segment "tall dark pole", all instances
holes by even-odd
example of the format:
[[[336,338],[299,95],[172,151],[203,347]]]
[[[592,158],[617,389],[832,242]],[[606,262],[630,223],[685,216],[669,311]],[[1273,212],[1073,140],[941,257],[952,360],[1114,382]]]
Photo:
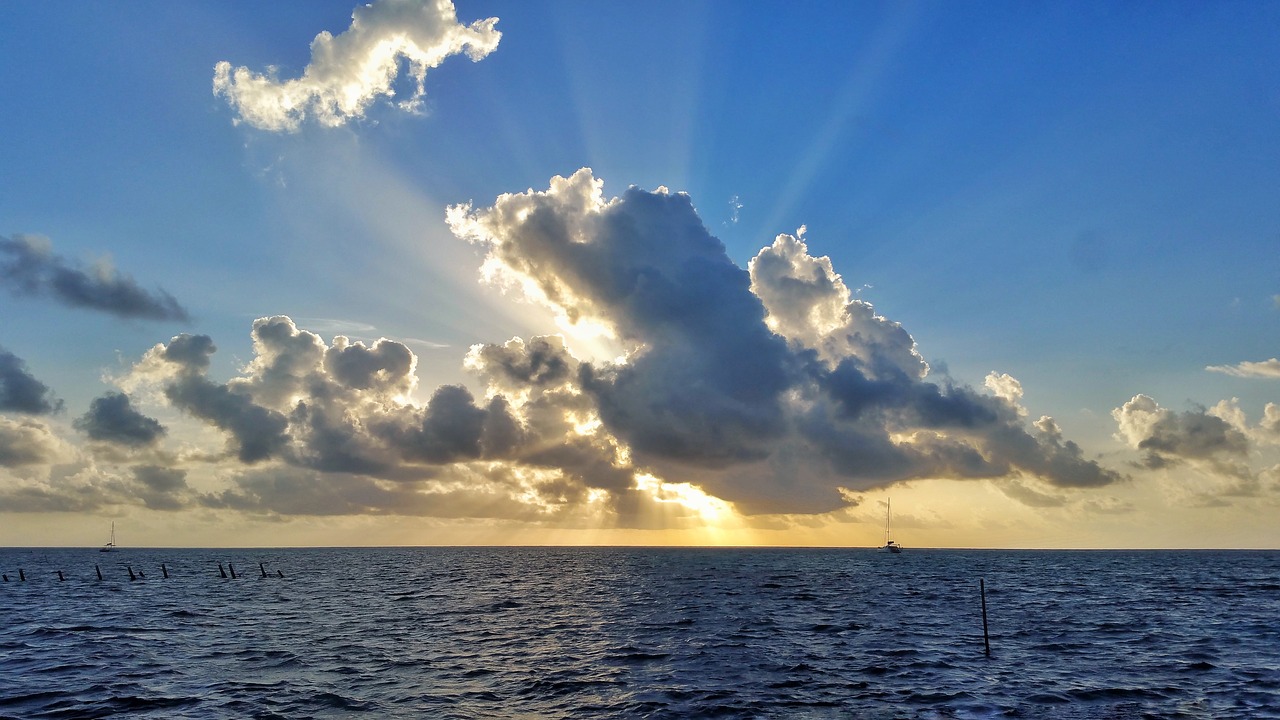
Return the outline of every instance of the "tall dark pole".
[[[990,657],[991,653],[989,638],[987,610],[985,596],[985,580],[980,578],[980,586],[982,614],[984,638],[985,652],[986,656]]]

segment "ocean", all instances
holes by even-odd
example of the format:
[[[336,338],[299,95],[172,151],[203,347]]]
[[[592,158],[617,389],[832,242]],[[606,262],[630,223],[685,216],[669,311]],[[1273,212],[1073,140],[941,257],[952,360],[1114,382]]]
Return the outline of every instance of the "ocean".
[[[125,549],[108,554],[91,549],[0,549],[0,674],[0,718],[331,718],[357,715],[384,718],[1280,718],[1280,551],[993,551],[911,550],[894,556],[861,549],[498,548],[260,549]],[[991,655],[985,653],[980,581],[984,585]]]

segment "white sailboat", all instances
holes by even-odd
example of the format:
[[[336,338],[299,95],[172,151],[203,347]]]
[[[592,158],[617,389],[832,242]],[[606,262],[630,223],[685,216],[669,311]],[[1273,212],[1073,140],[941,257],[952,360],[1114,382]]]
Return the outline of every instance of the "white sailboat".
[[[113,552],[116,548],[114,525],[114,520],[112,523],[110,539],[104,546],[100,548],[100,552]]]
[[[891,539],[891,500],[886,500],[886,543],[880,548],[880,552],[897,553],[902,553],[902,547]]]

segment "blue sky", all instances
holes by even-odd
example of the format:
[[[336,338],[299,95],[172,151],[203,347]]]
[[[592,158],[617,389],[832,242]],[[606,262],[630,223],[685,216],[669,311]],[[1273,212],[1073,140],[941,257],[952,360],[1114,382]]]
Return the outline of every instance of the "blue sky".
[[[254,541],[307,544],[316,534],[352,541],[873,543],[881,498],[894,494],[903,529],[918,525],[916,544],[1172,544],[1178,536],[1134,537],[1123,527],[1203,527],[1200,545],[1274,545],[1279,426],[1266,425],[1267,404],[1280,402],[1280,369],[1206,371],[1275,359],[1280,327],[1280,45],[1273,36],[1280,10],[1266,3],[1074,4],[828,3],[459,3],[460,24],[497,17],[498,44],[476,61],[454,53],[426,72],[420,108],[410,113],[381,98],[334,128],[309,117],[287,131],[258,128],[213,87],[216,63],[297,79],[312,60],[310,42],[323,30],[340,37],[353,26],[351,4],[10,3],[0,8],[0,134],[0,239],[42,237],[66,268],[83,270],[104,257],[148,294],[169,293],[190,317],[155,320],[66,305],[48,292],[24,292],[11,276],[0,290],[0,346],[63,405],[58,413],[3,411],[9,423],[37,423],[58,452],[0,468],[4,544],[94,542],[87,519],[125,518],[149,544],[228,544],[217,529],[232,522]],[[1056,484],[1026,467],[962,480],[940,471],[895,478],[834,480],[848,505],[777,516],[733,488],[736,469],[673,466],[607,408],[620,398],[602,393],[600,442],[641,455],[632,472],[657,475],[694,510],[642,523],[613,505],[602,521],[469,510],[400,512],[385,504],[323,512],[267,502],[218,505],[223,492],[250,493],[247,478],[301,471],[300,455],[237,463],[224,448],[227,431],[141,381],[143,356],[181,333],[213,339],[211,379],[251,378],[253,320],[283,314],[329,343],[339,334],[370,346],[382,336],[413,351],[416,385],[404,408],[422,408],[440,385],[464,384],[480,406],[496,390],[463,366],[471,346],[562,333],[572,357],[601,369],[618,354],[658,347],[652,336],[589,338],[555,322],[556,307],[480,282],[480,265],[512,228],[490,228],[488,241],[464,242],[445,219],[447,206],[496,207],[503,193],[549,192],[551,177],[570,175],[590,167],[607,200],[635,188],[687,193],[699,220],[741,270],[779,234],[803,232],[809,256],[826,256],[851,293],[906,330],[931,370],[920,382],[983,390],[988,373],[1007,373],[1021,383],[1020,404],[1006,408],[1028,432],[1046,414],[1087,461],[1126,479],[1083,488]],[[74,424],[104,392],[126,392],[139,412],[169,429],[163,440],[127,452],[90,441]],[[314,481],[438,494],[430,479],[342,478],[308,464]],[[146,504],[137,466],[180,472],[167,503]],[[1113,414],[1141,393],[1161,408],[1129,436]],[[400,100],[414,92],[403,58],[393,85]],[[582,496],[620,492],[588,477]],[[93,502],[59,504],[72,489]]]

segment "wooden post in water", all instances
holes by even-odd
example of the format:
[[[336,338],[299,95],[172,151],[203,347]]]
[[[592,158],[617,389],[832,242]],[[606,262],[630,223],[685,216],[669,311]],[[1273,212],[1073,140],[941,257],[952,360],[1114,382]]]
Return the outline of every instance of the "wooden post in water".
[[[98,564],[95,564],[95,568],[97,575],[97,579],[102,582],[103,578],[100,568]]]
[[[228,577],[226,572],[221,562],[219,562],[219,566],[220,574],[221,578],[225,579]]]
[[[985,652],[986,656],[990,658],[991,652],[989,638],[987,610],[985,596],[985,580],[980,577],[980,589],[984,638]]]
[[[266,574],[264,563],[260,561],[260,567],[261,575],[262,579],[267,577],[267,572]]]
[[[9,582],[9,578],[7,574],[3,574],[2,576],[3,578],[3,582]]]
[[[169,576],[167,570],[165,563],[162,563],[161,567],[163,576],[163,578],[168,579]]]
[[[230,570],[230,575],[231,579],[238,579],[234,569],[234,565],[228,562],[228,566]]]
[[[19,572],[19,577],[20,581],[25,582],[26,580],[24,571],[20,567]]]
[[[136,581],[137,578],[131,567],[132,566],[127,566],[130,581]]]
[[[59,570],[57,571],[56,571],[60,581],[65,581],[63,571]]]

